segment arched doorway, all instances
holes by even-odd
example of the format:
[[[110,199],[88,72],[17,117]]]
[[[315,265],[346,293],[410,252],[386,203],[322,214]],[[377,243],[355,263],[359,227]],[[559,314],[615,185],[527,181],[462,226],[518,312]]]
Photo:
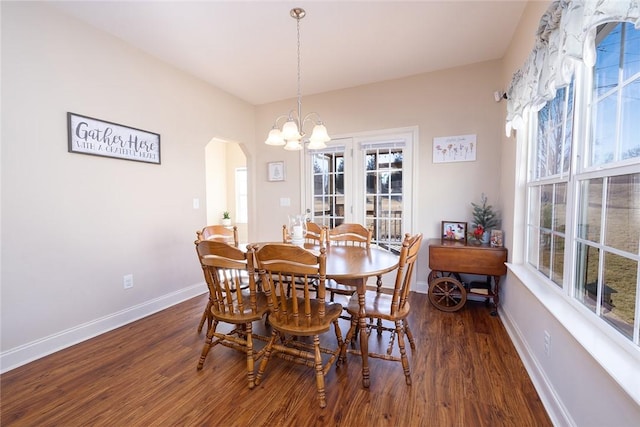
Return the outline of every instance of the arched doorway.
[[[244,242],[248,241],[248,232],[247,219],[248,215],[247,194],[247,159],[239,143],[216,138],[212,138],[205,148],[206,188],[206,201],[207,225],[221,224],[224,212],[229,212],[232,224],[238,226],[239,240]]]

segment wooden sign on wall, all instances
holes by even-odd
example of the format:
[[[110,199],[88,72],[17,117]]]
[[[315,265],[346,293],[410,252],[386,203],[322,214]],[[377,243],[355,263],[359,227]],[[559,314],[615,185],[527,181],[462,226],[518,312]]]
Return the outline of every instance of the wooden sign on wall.
[[[154,133],[68,112],[67,116],[68,126],[68,152],[116,158],[156,164],[160,164],[160,135]]]

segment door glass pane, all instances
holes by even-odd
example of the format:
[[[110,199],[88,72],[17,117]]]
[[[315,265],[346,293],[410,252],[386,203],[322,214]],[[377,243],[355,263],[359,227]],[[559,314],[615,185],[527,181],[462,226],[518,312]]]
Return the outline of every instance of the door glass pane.
[[[340,152],[327,153],[319,152],[311,154],[311,159],[313,170],[312,182],[313,182],[311,199],[313,204],[313,216],[311,220],[321,225],[332,227],[344,221],[345,210],[344,153]]]
[[[373,225],[373,243],[385,248],[395,251],[399,251],[402,239],[402,219],[403,199],[402,174],[403,154],[402,150],[385,148],[376,149],[371,147],[365,152],[366,171],[365,175],[366,185],[366,212],[367,224]]]

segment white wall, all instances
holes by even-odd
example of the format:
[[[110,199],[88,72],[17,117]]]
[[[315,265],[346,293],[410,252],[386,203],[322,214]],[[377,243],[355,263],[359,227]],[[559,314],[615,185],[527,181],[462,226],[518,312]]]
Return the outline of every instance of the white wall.
[[[112,37],[64,15],[42,3],[22,2],[2,2],[2,181],[1,353],[3,370],[158,309],[205,290],[193,248],[194,232],[206,223],[204,204],[194,211],[193,197],[205,201],[205,145],[214,137],[253,145],[254,107],[158,61]],[[162,165],[67,153],[66,115],[68,111],[160,133]],[[122,284],[125,273],[134,275],[134,288],[125,291]]]
[[[640,407],[621,386],[621,382],[616,381],[593,356],[597,351],[617,352],[616,344],[598,335],[598,328],[576,315],[576,310],[563,298],[546,284],[540,283],[531,275],[521,274],[519,279],[513,272],[525,270],[518,264],[523,262],[524,220],[524,149],[518,145],[515,136],[507,138],[502,131],[501,142],[501,189],[504,215],[503,226],[512,265],[502,286],[501,317],[521,356],[555,425],[600,426],[630,427],[640,425]],[[534,46],[534,36],[541,17],[550,3],[535,1],[528,4],[503,63],[503,89],[507,88],[514,72],[522,66]],[[628,366],[627,374],[640,371],[640,366],[620,350],[618,356],[619,360],[606,369],[616,368],[624,372]],[[572,322],[566,320],[571,317],[578,317],[578,325],[586,331],[587,339],[578,340],[567,328]],[[551,336],[551,352],[547,355],[544,350],[544,337],[545,331]],[[584,347],[587,340],[605,348]],[[638,384],[626,386],[638,388]]]

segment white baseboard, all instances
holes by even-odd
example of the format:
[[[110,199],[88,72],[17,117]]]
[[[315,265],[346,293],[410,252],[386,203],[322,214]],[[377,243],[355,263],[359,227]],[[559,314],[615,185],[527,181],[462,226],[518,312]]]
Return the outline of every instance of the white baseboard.
[[[6,372],[28,363],[89,339],[125,325],[165,309],[199,295],[206,293],[206,286],[202,282],[171,293],[103,317],[25,344],[0,353],[0,373]]]
[[[576,425],[569,413],[564,406],[543,371],[534,355],[517,326],[513,321],[508,312],[504,311],[503,307],[500,305],[498,310],[503,324],[522,361],[543,404],[554,426],[574,426]]]

